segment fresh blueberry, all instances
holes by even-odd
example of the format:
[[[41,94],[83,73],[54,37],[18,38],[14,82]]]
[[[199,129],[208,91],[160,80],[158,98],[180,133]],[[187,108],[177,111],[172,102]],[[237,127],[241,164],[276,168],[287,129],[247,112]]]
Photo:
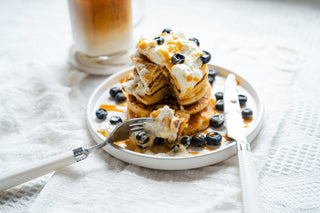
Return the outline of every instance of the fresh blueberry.
[[[216,108],[218,110],[223,111],[224,109],[224,104],[222,99],[220,99],[216,101],[215,109]]]
[[[118,116],[111,116],[109,119],[109,120],[112,125],[116,125],[122,122],[122,119]]]
[[[223,92],[216,92],[215,94],[216,100],[222,100],[223,98]]]
[[[140,131],[140,133],[139,131],[137,135],[136,133],[136,138],[137,140],[141,140],[142,136],[146,135],[146,132],[142,131]]]
[[[154,145],[159,145],[163,144],[165,140],[163,139],[165,138],[157,137],[154,139]]]
[[[180,143],[185,146],[189,146],[191,142],[191,138],[189,136],[185,136],[180,139]]]
[[[221,127],[223,125],[224,121],[224,116],[219,114],[215,114],[217,115],[213,115],[210,120],[210,125],[215,128]]]
[[[207,64],[211,59],[211,54],[210,53],[206,51],[202,51],[203,53],[200,57],[201,60],[203,64]]]
[[[193,37],[188,39],[191,41],[193,41],[198,45],[196,46],[200,46],[200,44],[199,40]]]
[[[96,117],[101,120],[103,120],[107,118],[108,113],[105,109],[101,108],[98,108],[100,109],[96,110]]]
[[[208,76],[212,76],[214,79],[215,77],[217,74],[217,73],[214,69],[210,69],[208,73]]]
[[[208,76],[208,81],[212,87],[213,81],[214,83],[215,78],[211,76]]]
[[[173,30],[169,28],[164,28],[166,29],[163,29],[162,33],[165,33],[170,34]]]
[[[112,87],[109,91],[109,92],[111,96],[111,97],[115,98],[116,94],[120,92],[122,92],[122,90],[118,87]]]
[[[253,113],[252,109],[248,108],[244,108],[242,111],[242,118],[246,119],[250,119],[253,115]]]
[[[247,101],[247,97],[244,95],[240,94],[239,96],[238,94],[238,98],[239,100],[240,106],[245,106]]]
[[[185,58],[185,56],[184,55],[180,53],[177,53],[173,55],[172,58],[172,63],[175,64],[182,64],[184,62]]]
[[[205,145],[206,143],[206,138],[205,134],[200,134],[202,133],[198,134],[197,134],[192,137],[191,144],[196,147],[201,147]]]
[[[148,143],[150,138],[146,135],[142,137],[141,144],[145,144]]]
[[[122,92],[118,92],[115,97],[116,104],[117,103],[121,103],[125,101],[126,99],[126,98]]]
[[[222,141],[222,137],[221,134],[220,134],[217,132],[212,131],[212,132],[207,133],[206,138],[207,144],[212,145],[220,145],[221,141]]]
[[[155,37],[154,39],[157,43],[158,45],[162,45],[163,44],[165,40],[164,37]]]
[[[148,137],[146,132],[142,131],[140,132],[136,135],[136,139],[138,140],[138,144],[143,147],[142,145],[148,143],[150,138]]]

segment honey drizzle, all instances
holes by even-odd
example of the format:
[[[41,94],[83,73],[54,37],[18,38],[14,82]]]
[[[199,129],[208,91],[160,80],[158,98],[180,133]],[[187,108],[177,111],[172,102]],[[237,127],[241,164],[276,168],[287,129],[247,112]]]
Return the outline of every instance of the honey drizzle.
[[[244,124],[244,128],[248,128],[249,127],[249,123],[253,120],[253,117],[252,117],[248,119],[243,119]]]
[[[128,78],[127,80],[127,76],[123,78],[120,80],[121,85],[122,84],[124,83],[127,82]]]
[[[231,141],[230,137],[229,139],[228,136],[225,134],[221,136],[227,141]]]
[[[123,110],[119,109],[118,109],[116,105],[100,105],[99,109],[100,108],[102,108],[106,110],[107,111],[124,112]]]
[[[189,154],[194,155],[198,155],[200,153],[198,152],[188,152]]]
[[[127,140],[119,141],[118,141],[113,144],[117,144],[115,145],[119,146],[123,148],[127,148],[130,144],[130,142],[128,138]]]
[[[203,149],[210,151],[213,151],[217,149],[215,148],[203,147]]]

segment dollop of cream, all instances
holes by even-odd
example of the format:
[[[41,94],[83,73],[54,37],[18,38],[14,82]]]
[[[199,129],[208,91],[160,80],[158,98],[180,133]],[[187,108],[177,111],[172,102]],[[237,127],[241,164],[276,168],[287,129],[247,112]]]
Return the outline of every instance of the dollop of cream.
[[[137,45],[137,53],[147,56],[149,60],[159,65],[164,66],[170,71],[171,75],[175,80],[180,91],[182,98],[186,92],[194,87],[202,78],[205,73],[200,69],[203,65],[200,58],[202,52],[195,42],[187,39],[183,33],[179,33],[171,32],[170,34],[164,33],[157,35],[164,38],[164,43],[159,45],[154,38],[142,37],[139,41]],[[177,53],[182,53],[185,57],[185,61],[181,64],[172,64],[172,56]]]
[[[116,126],[111,124],[107,119],[106,121],[105,121],[101,123],[100,124],[98,127],[97,132],[102,134],[103,135],[107,138],[108,138]]]
[[[167,106],[164,106],[164,107],[152,113],[151,114],[152,117],[155,117],[155,121],[151,123],[147,123],[145,127],[145,129],[149,131],[152,135],[156,137],[160,137],[166,139],[170,142],[172,142],[176,140],[178,136],[178,133],[181,121],[174,115],[175,111]]]

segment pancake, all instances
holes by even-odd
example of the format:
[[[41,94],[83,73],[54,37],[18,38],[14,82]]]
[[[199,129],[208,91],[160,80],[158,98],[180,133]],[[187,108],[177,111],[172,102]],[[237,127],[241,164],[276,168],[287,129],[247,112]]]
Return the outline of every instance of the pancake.
[[[201,99],[206,93],[209,88],[211,91],[211,87],[207,80],[207,76],[199,85],[199,87],[193,91],[192,95],[189,96],[185,99],[180,100],[178,99],[179,104],[182,105],[189,105],[194,103]]]
[[[201,131],[207,129],[210,123],[210,120],[213,115],[214,115],[214,111],[213,107],[209,106],[208,106],[200,112],[195,114],[191,115],[187,125],[186,126],[183,130],[182,133],[182,135],[191,135]]]
[[[143,83],[149,87],[150,87],[150,84],[153,84],[160,75],[163,75],[168,76],[168,71],[165,67],[161,66],[149,61],[146,56],[140,55],[131,55],[131,59],[135,67],[136,71],[140,78]]]
[[[142,38],[138,41],[136,52],[131,57],[134,67],[133,74],[124,87],[127,98],[127,115],[128,119],[132,118],[156,116],[166,105],[175,112],[175,116],[179,118],[182,122],[179,128],[178,135],[191,135],[207,128],[211,117],[214,113],[211,95],[211,87],[208,81],[208,62],[204,62],[202,57],[204,53],[194,41],[191,41],[182,34],[172,32],[160,34],[158,37],[148,38]],[[176,57],[178,53],[183,57],[183,61],[175,61],[180,59]],[[162,40],[157,39],[162,38]]]
[[[128,85],[126,85],[125,89],[128,94],[134,94],[135,96],[139,95],[142,96],[147,95],[151,96],[153,95],[159,90],[169,84],[168,79],[163,75],[162,74],[158,76],[158,77],[152,84],[148,85],[145,84],[141,81],[140,80],[138,75],[134,72],[133,78],[128,82]]]
[[[208,87],[207,86],[205,95],[197,101],[191,104],[187,105],[182,105],[180,108],[181,110],[190,114],[195,114],[201,111],[210,103],[211,97],[211,87]]]
[[[202,73],[202,77],[199,79],[195,78],[191,78],[193,77],[188,75],[186,77],[186,82],[191,82],[191,81],[195,82],[194,85],[186,88],[184,93],[182,93],[181,88],[182,86],[186,86],[180,84],[174,75],[171,75],[171,77],[170,81],[174,89],[175,95],[176,96],[178,100],[184,100],[189,98],[194,95],[193,94],[198,92],[202,87],[204,87],[203,82],[207,82],[208,78],[207,80],[208,68],[206,64],[202,66],[201,67],[200,69]]]

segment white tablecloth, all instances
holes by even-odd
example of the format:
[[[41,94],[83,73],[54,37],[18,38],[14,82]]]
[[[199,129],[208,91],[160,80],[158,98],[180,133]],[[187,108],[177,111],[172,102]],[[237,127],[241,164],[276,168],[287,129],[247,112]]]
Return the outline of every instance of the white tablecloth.
[[[199,39],[202,47],[212,52],[214,64],[231,69],[248,79],[256,88],[264,100],[266,110],[263,129],[252,145],[259,176],[260,188],[264,206],[267,212],[320,212],[320,104],[317,98],[320,93],[319,81],[320,77],[320,1],[174,1],[145,1],[145,19],[135,30],[135,37],[145,34],[159,33],[166,26]],[[93,144],[86,127],[85,114],[88,97],[95,87],[106,78],[101,76],[90,76],[71,67],[67,62],[68,49],[72,42],[66,1],[32,0],[25,0],[0,1],[0,145],[0,174],[81,145]],[[0,193],[0,212],[186,212],[241,212],[242,204],[237,158],[233,157],[221,163],[203,168],[183,171],[161,171],[142,168],[124,163],[102,151],[98,151],[86,160],[55,173],[40,178]]]

